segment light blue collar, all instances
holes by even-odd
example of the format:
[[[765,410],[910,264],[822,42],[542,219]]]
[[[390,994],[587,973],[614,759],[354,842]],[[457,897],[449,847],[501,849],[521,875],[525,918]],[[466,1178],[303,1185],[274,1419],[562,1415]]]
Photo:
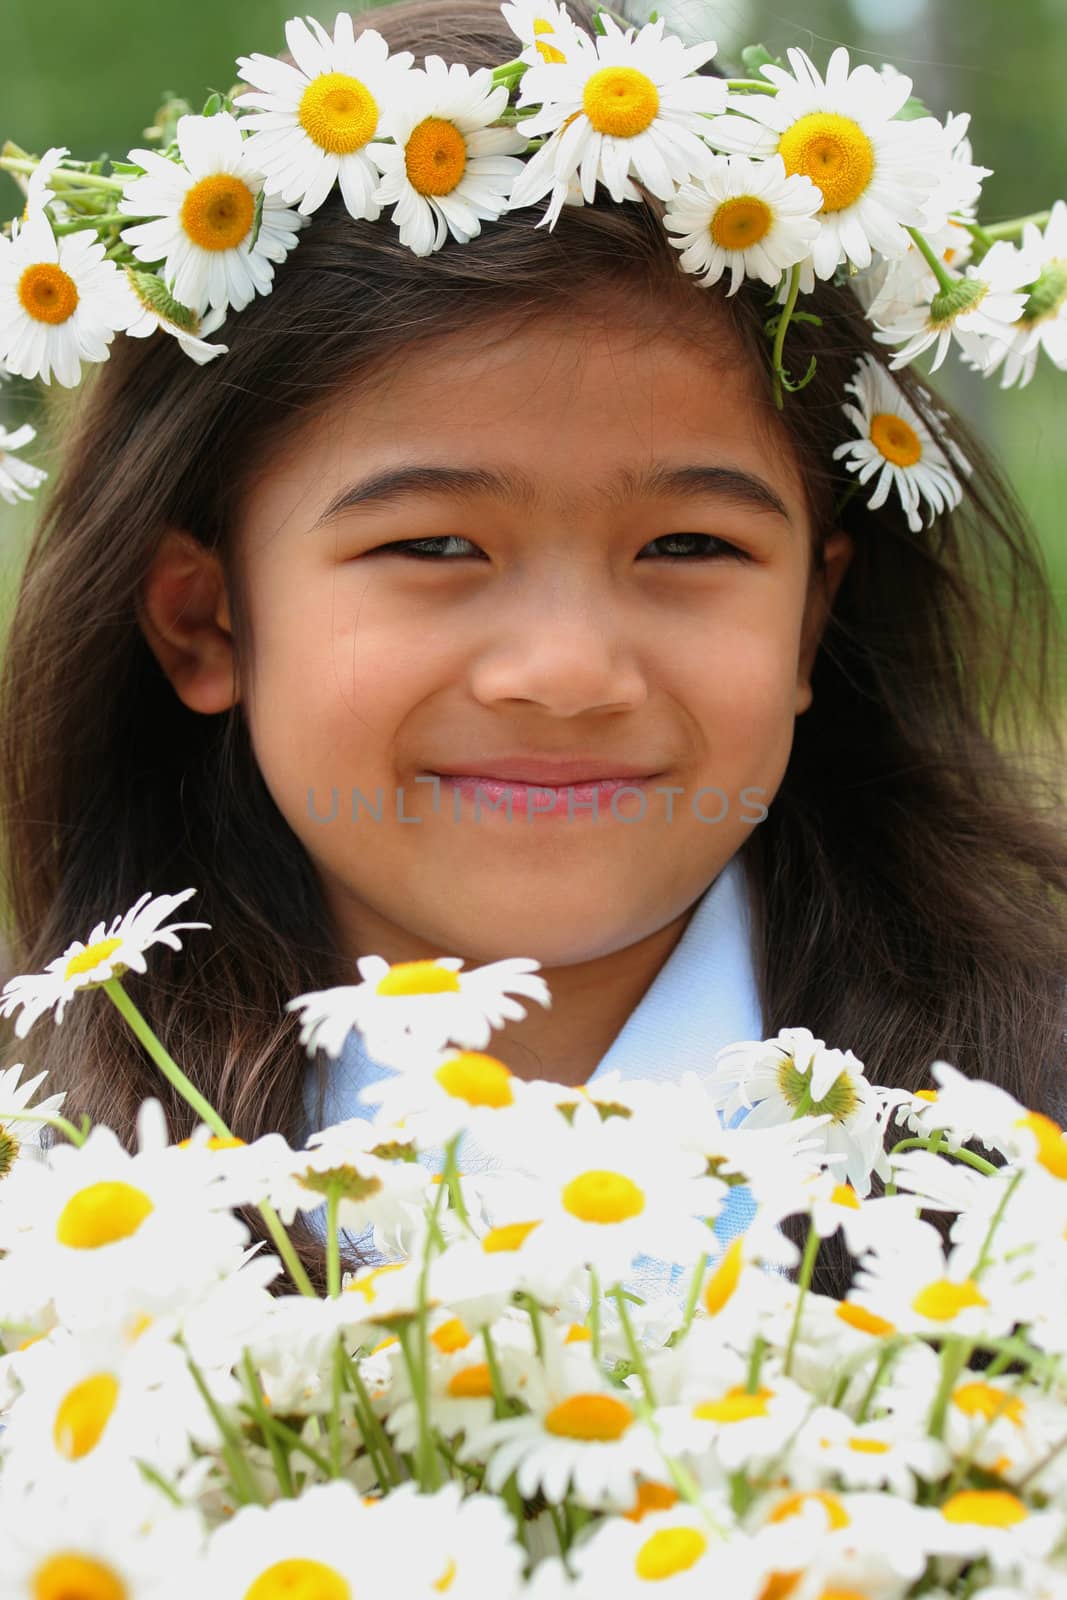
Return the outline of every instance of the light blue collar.
[[[685,1071],[710,1072],[717,1052],[728,1043],[764,1037],[753,958],[751,917],[743,862],[735,854],[698,901],[680,940],[592,1073],[590,1081],[616,1070],[625,1079],[650,1078],[676,1082]],[[358,1099],[359,1089],[387,1075],[388,1069],[364,1050],[360,1034],[353,1030],[339,1059],[331,1065],[326,1092],[324,1126],[368,1112]],[[309,1123],[313,1120],[315,1073],[309,1069],[305,1099]]]

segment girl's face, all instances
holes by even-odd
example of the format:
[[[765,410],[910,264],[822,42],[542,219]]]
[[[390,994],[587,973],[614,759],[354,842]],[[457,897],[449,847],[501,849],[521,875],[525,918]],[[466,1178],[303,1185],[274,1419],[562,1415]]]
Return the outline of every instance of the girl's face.
[[[795,462],[769,426],[746,367],[726,348],[720,361],[681,334],[635,342],[632,319],[620,314],[518,324],[503,341],[451,336],[404,354],[393,372],[304,429],[291,450],[259,476],[242,510],[235,551],[255,653],[238,671],[255,754],[276,803],[315,864],[347,952],[399,959],[454,953],[476,963],[521,954],[552,968],[611,955],[678,919],[747,839],[781,784],[798,715],[810,704],[809,672],[827,608],[850,555],[844,534],[830,539],[826,577],[810,582],[812,531]],[[577,778],[645,774],[641,794],[599,795],[594,819],[587,789],[574,788],[554,815],[542,785],[526,810],[488,786],[480,803],[431,775],[499,773],[519,758],[576,765]]]

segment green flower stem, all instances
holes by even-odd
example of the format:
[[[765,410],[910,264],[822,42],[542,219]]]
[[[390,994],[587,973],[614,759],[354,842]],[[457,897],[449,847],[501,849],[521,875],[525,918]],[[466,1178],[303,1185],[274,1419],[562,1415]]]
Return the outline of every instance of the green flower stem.
[[[397,1333],[409,1377],[416,1406],[418,1429],[416,1456],[416,1469],[420,1488],[424,1493],[436,1490],[439,1486],[436,1457],[429,1421],[425,1371],[413,1346],[411,1324],[399,1323]]]
[[[772,353],[774,396],[776,408],[782,410],[784,402],[782,374],[783,374],[783,357],[785,334],[795,308],[800,286],[800,263],[790,268],[790,283],[786,301],[779,317],[775,333]],[[794,1118],[805,1113],[798,1110],[794,1112]]]
[[[277,1418],[271,1418],[271,1424],[280,1439],[284,1441],[292,1452],[303,1454],[326,1478],[331,1476],[331,1467],[329,1461],[306,1442],[297,1431]]]
[[[1006,1187],[991,1220],[976,1263],[971,1275],[976,1281],[991,1262],[993,1240],[1009,1202],[1022,1179],[1024,1173],[1020,1169]]]
[[[951,291],[957,279],[948,272],[944,263],[919,229],[907,226],[906,231],[912,239],[934,274],[941,292]]]
[[[242,1504],[265,1504],[264,1498],[255,1479],[250,1466],[243,1453],[241,1440],[223,1413],[192,1356],[185,1350],[186,1360],[195,1384],[219,1432],[223,1456],[235,1495]]]
[[[798,1291],[797,1300],[785,1354],[783,1374],[790,1377],[795,1347],[800,1327],[804,1303],[811,1281],[816,1260],[821,1242],[813,1221],[809,1221],[809,1227],[798,1277]]]
[[[370,1438],[374,1439],[376,1455],[380,1458],[383,1471],[379,1481],[383,1487],[403,1482],[403,1471],[382,1423],[374,1411],[372,1402],[359,1368],[358,1360],[346,1354],[346,1377],[360,1408],[360,1425],[365,1441],[370,1451]]]
[[[100,984],[167,1080],[208,1127],[220,1138],[229,1139],[233,1136],[228,1126],[168,1053],[123,987],[120,978],[113,977]],[[259,1206],[260,1213],[293,1283],[303,1296],[317,1298],[314,1289],[274,1208],[264,1201]]]
[[[1046,210],[1019,218],[1013,219],[997,224],[983,224],[981,231],[986,238],[994,242],[1001,239],[1011,239],[1021,235],[1025,225],[1032,224],[1038,227],[1044,227],[1050,219],[1050,211]]]
[[[83,1126],[80,1131],[69,1120],[58,1115],[40,1115],[30,1111],[21,1112],[3,1112],[0,1116],[0,1123],[25,1121],[54,1127],[65,1135],[71,1143],[80,1148],[87,1139],[89,1130],[88,1119],[83,1119]]]
[[[973,1341],[957,1337],[947,1339],[941,1354],[942,1376],[931,1407],[927,1427],[929,1434],[938,1440],[943,1436],[948,1404],[955,1384],[966,1365],[974,1348]]]
[[[766,1340],[758,1334],[754,1339],[750,1356],[746,1380],[746,1392],[753,1394],[758,1393],[763,1362],[767,1348]]]
[[[889,1367],[896,1356],[900,1346],[891,1342],[880,1351],[871,1378],[860,1402],[856,1415],[857,1424],[866,1420],[870,1406],[879,1386]]]
[[[115,212],[96,215],[85,215],[72,222],[53,224],[53,233],[57,236],[62,236],[91,228],[96,229],[118,225],[124,227],[148,220],[146,218]]]
[[[687,1335],[694,1318],[704,1280],[709,1258],[705,1252],[700,1258],[694,1270],[685,1304],[682,1323],[679,1332],[679,1341]]]
[[[736,92],[761,93],[773,96],[778,93],[777,87],[767,82],[753,79],[726,79],[726,86],[729,91]]]
[[[273,1427],[273,1420],[270,1416],[263,1398],[262,1389],[249,1352],[246,1348],[242,1353],[241,1364],[250,1402],[249,1409],[268,1445],[280,1487],[286,1497],[294,1497],[295,1493],[287,1455]]]
[[[594,1360],[599,1363],[601,1359],[601,1292],[598,1274],[594,1268],[589,1267],[590,1297],[589,1323],[591,1334],[591,1349]]]
[[[625,1296],[620,1285],[609,1291],[616,1304],[621,1324],[634,1368],[641,1384],[646,1401],[650,1409],[654,1408],[656,1403],[655,1393],[641,1347],[636,1337],[628,1310]]]
[[[445,1151],[445,1162],[442,1174],[442,1187],[447,1189],[451,1206],[464,1226],[470,1229],[470,1220],[462,1194],[460,1178],[457,1163],[457,1152],[461,1135],[456,1135],[447,1145]]]
[[[341,1474],[341,1403],[344,1390],[344,1360],[345,1354],[341,1335],[338,1333],[335,1346],[331,1377],[331,1405],[328,1421],[328,1431],[332,1472],[333,1478],[339,1478]]]
[[[175,1508],[184,1509],[185,1503],[177,1491],[158,1470],[145,1461],[139,1458],[135,1458],[135,1464],[145,1480],[163,1493]]]
[[[327,1295],[334,1300],[340,1296],[341,1286],[339,1228],[338,1224],[341,1182],[330,1182],[327,1187],[326,1210],[326,1239]]]
[[[495,1346],[488,1326],[483,1326],[481,1332],[490,1378],[495,1418],[502,1419],[510,1414]],[[503,1486],[502,1495],[515,1521],[517,1537],[525,1550],[526,1546],[525,1518],[523,1504],[513,1472]]]
[[[536,1300],[531,1294],[524,1292],[517,1297],[529,1316],[534,1338],[536,1352],[539,1359],[544,1359],[544,1340],[540,1306]]]
[[[917,1148],[932,1150],[936,1153],[959,1161],[988,1176],[993,1175],[998,1169],[990,1162],[971,1152],[961,1148],[957,1150],[943,1146],[940,1142],[936,1143],[931,1139],[916,1137],[899,1141],[888,1153],[889,1160],[899,1152]]]
[[[64,188],[88,188],[120,194],[124,189],[126,180],[109,178],[99,174],[85,173],[61,167],[54,171],[50,180],[50,186],[57,194]],[[0,156],[0,170],[29,176],[41,165],[38,161],[7,156]]]

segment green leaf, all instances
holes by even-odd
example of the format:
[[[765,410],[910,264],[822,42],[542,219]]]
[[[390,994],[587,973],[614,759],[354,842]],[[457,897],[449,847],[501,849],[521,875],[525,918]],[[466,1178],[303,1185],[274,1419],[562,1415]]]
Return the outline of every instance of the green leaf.
[[[762,43],[744,47],[741,52],[741,60],[748,75],[754,77],[758,75],[762,67],[766,65],[774,65],[785,68],[786,64],[779,58],[773,56]]]
[[[206,117],[211,117],[218,113],[222,106],[222,97],[217,91],[210,95],[203,108],[202,115]]]
[[[908,99],[897,113],[894,120],[916,120],[933,115],[921,99],[913,95]]]
[[[654,10],[649,14],[648,21],[649,24],[654,24],[659,18],[659,12]]]
[[[606,35],[607,31],[602,21],[599,7],[594,13],[593,20],[595,32],[600,35]]]
[[[262,188],[256,197],[252,229],[248,247],[250,252],[255,246],[262,222],[264,191]]]

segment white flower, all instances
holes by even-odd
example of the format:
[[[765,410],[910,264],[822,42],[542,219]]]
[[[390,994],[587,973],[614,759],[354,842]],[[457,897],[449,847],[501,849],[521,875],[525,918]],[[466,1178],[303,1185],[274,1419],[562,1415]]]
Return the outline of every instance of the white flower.
[[[936,1091],[920,1091],[918,1097],[923,1103],[911,1109],[922,1135],[927,1136],[935,1130],[944,1130],[948,1148],[956,1148],[976,1140],[1007,1155],[1014,1154],[1019,1146],[1012,1132],[1029,1114],[1026,1107],[1004,1089],[980,1079],[972,1079],[945,1061],[934,1061],[930,1070],[938,1086]]]
[[[871,1172],[883,1169],[882,1127],[886,1111],[885,1093],[874,1090],[863,1074],[863,1065],[852,1052],[828,1048],[805,1028],[782,1029],[773,1041],[742,1041],[720,1050],[707,1085],[728,1123],[743,1114],[746,1128],[759,1128],[787,1122],[799,1116],[827,1118],[821,1130],[825,1161],[845,1165],[845,1176],[862,1198],[870,1191]]]
[[[139,308],[122,271],[105,257],[105,247],[90,230],[80,230],[57,239],[44,209],[34,210],[10,241],[0,238],[0,364],[13,374],[50,384],[53,374],[61,386],[72,388],[80,381],[81,364],[106,361],[114,334],[125,329],[136,319]]]
[[[884,1331],[995,1336],[1007,1331],[1015,1320],[1016,1305],[1009,1282],[995,1265],[979,1280],[974,1277],[975,1253],[972,1248],[954,1247],[946,1257],[937,1230],[923,1221],[901,1222],[893,1235],[880,1238],[856,1271],[848,1301],[892,1325]]]
[[[0,1016],[11,1016],[22,1008],[14,1029],[19,1039],[25,1036],[34,1022],[47,1011],[55,1008],[55,1021],[61,1024],[66,1004],[78,990],[103,982],[129,969],[142,973],[147,970],[143,952],[159,942],[176,951],[182,947],[177,931],[211,926],[201,922],[161,924],[178,906],[196,892],[192,887],[176,895],[166,894],[152,898],[146,891],[124,915],[114,917],[110,929],[102,921],[94,927],[86,944],[76,940],[41,973],[15,976],[5,986],[0,999]]]
[[[284,1223],[290,1224],[297,1210],[312,1211],[325,1204],[332,1185],[339,1193],[338,1228],[356,1235],[373,1226],[387,1236],[411,1228],[421,1215],[431,1184],[430,1175],[416,1162],[383,1159],[371,1152],[381,1141],[373,1125],[358,1117],[310,1136],[306,1150],[287,1152],[284,1163],[278,1163],[269,1189],[270,1199]]]
[[[141,315],[125,332],[128,337],[147,338],[158,330],[176,338],[182,351],[200,366],[228,352],[228,345],[209,343],[205,336],[217,330],[226,319],[226,310],[215,308],[201,317],[182,306],[169,295],[160,276],[127,268],[127,277],[141,308]]]
[[[64,1092],[50,1096],[31,1106],[33,1094],[48,1074],[44,1070],[21,1084],[22,1062],[0,1072],[0,1180],[10,1172],[16,1160],[39,1150],[42,1121],[59,1113],[65,1098]],[[30,1119],[30,1111],[42,1120],[37,1123]]]
[[[925,235],[942,230],[952,217],[973,219],[981,194],[982,181],[993,174],[990,170],[972,163],[972,148],[967,134],[971,117],[968,113],[950,114],[946,118],[942,132],[942,154],[946,158],[938,167],[940,183],[931,196],[924,202],[922,231]]]
[[[916,1476],[932,1481],[946,1474],[952,1463],[945,1445],[907,1423],[884,1417],[872,1422],[857,1422],[845,1412],[820,1405],[805,1420],[794,1442],[790,1460],[791,1477],[800,1488],[835,1484],[835,1480],[852,1489],[887,1487],[891,1493],[912,1500],[917,1494]]]
[[[878,330],[875,334],[877,342],[903,346],[895,352],[889,366],[894,370],[906,365],[934,344],[937,348],[931,371],[939,369],[954,337],[972,364],[983,372],[998,355],[999,347],[1011,343],[1014,327],[1024,312],[1028,297],[1023,291],[1035,280],[1035,267],[1030,257],[1002,239],[993,245],[978,265],[968,265],[963,276],[954,280],[951,288],[937,293],[931,300],[891,320],[876,300],[867,314]]]
[[[295,66],[260,53],[237,59],[237,75],[254,87],[234,97],[235,106],[257,108],[241,118],[240,128],[254,130],[246,143],[246,154],[264,175],[266,191],[290,205],[297,201],[302,216],[318,210],[338,180],[348,213],[355,219],[376,220],[381,210],[372,197],[381,172],[372,141],[384,136],[383,121],[403,87],[414,58],[409,50],[390,56],[386,40],[374,29],[364,29],[356,40],[350,13],[336,15],[333,40],[315,18],[289,20],[284,31]]]
[[[622,31],[609,14],[601,14],[606,31],[594,40],[576,34],[566,60],[530,67],[520,82],[518,106],[538,105],[539,110],[520,125],[527,138],[548,137],[528,161],[512,193],[509,210],[533,204],[551,190],[553,197],[539,225],[555,226],[570,177],[580,171],[582,197],[592,203],[598,178],[617,203],[627,197],[626,184],[634,177],[660,199],[671,199],[679,185],[709,170],[712,156],[703,137],[709,126],[708,115],[723,110],[727,93],[724,81],[696,73],[717,52],[712,41],[687,47],[675,36],[664,37],[664,19]]]
[[[869,64],[850,70],[848,50],[840,47],[832,52],[824,81],[805,52],[794,47],[787,51],[792,73],[768,63],[759,69],[778,89],[774,95],[751,93],[730,96],[728,114],[712,123],[706,137],[721,149],[761,158],[778,152],[789,174],[807,175],[822,193],[821,227],[812,252],[814,274],[828,279],[846,259],[862,269],[871,263],[873,250],[891,258],[904,253],[910,241],[905,228],[923,223],[923,205],[939,184],[949,159],[943,150],[944,131],[934,119],[898,120],[896,115],[911,92],[911,80],[901,74],[887,83]]]
[[[663,1467],[651,1430],[640,1418],[630,1393],[610,1386],[582,1346],[576,1346],[547,1372],[544,1393],[529,1397],[535,1408],[527,1415],[491,1421],[471,1434],[459,1448],[466,1459],[486,1460],[486,1485],[497,1493],[514,1471],[520,1494],[530,1499],[540,1490],[551,1504],[559,1504],[570,1490],[580,1505],[624,1509],[635,1501],[637,1476],[656,1477]]]
[[[505,0],[500,9],[506,23],[523,46],[517,57],[533,67],[542,63],[563,63],[574,51],[574,35],[580,32],[586,37],[584,30],[578,29],[563,4],[556,4],[554,0]]]
[[[459,1134],[468,1133],[481,1150],[494,1148],[498,1141],[523,1142],[528,1135],[529,1104],[523,1092],[528,1086],[495,1057],[478,1051],[450,1051],[427,1072],[410,1072],[371,1083],[360,1092],[363,1102],[379,1107],[378,1115],[387,1121],[401,1122],[422,1147],[443,1147]]]
[[[41,1307],[53,1298],[59,1318],[73,1325],[118,1320],[128,1308],[149,1314],[161,1313],[195,1298],[224,1271],[236,1269],[249,1230],[228,1211],[212,1210],[210,1189],[195,1191],[180,1163],[162,1163],[151,1153],[128,1155],[111,1130],[97,1124],[82,1147],[59,1144],[49,1150],[47,1163],[20,1163],[8,1180],[11,1205],[4,1210],[0,1275],[32,1275]]]
[[[759,161],[738,155],[713,157],[711,165],[698,182],[682,185],[668,204],[663,220],[668,231],[682,236],[669,242],[682,252],[679,263],[686,271],[702,274],[701,283],[711,286],[730,270],[730,295],[737,292],[746,275],[776,287],[784,270],[808,256],[821,227],[815,216],[822,206],[822,195],[806,176],[787,176],[780,155]]]
[[[730,1600],[755,1600],[761,1588],[747,1562],[743,1539],[739,1536],[727,1540],[711,1531],[729,1518],[723,1507],[714,1506],[710,1520],[703,1505],[684,1504],[666,1511],[650,1513],[635,1522],[615,1517],[602,1520],[587,1539],[575,1545],[572,1556],[583,1596],[614,1596],[628,1600],[645,1593],[660,1600],[705,1600],[712,1595],[730,1596]]]
[[[288,1010],[302,1010],[301,1042],[311,1056],[320,1048],[335,1060],[341,1053],[351,1028],[358,1028],[370,1053],[378,1060],[397,1069],[443,1049],[449,1041],[468,1049],[483,1049],[493,1028],[501,1028],[506,1020],[522,1020],[527,1010],[509,995],[516,993],[550,1006],[547,984],[534,974],[540,963],[528,958],[507,959],[462,973],[463,958],[439,957],[431,961],[389,963],[377,956],[364,956],[356,962],[362,983],[301,995],[286,1003]]]
[[[1008,343],[996,349],[984,370],[987,376],[1002,367],[1001,387],[1025,386],[1032,380],[1042,348],[1058,369],[1067,371],[1067,203],[1058,199],[1053,206],[1043,232],[1034,223],[1027,223],[1023,229],[1022,248],[1037,269],[1037,276],[1027,287],[1028,293],[1025,305]]]
[[[271,292],[275,262],[282,262],[297,243],[297,232],[305,220],[264,189],[262,174],[250,159],[236,119],[221,112],[212,117],[184,115],[177,122],[176,135],[181,161],[171,161],[150,150],[133,149],[128,158],[145,169],[144,175],[130,179],[116,208],[126,215],[156,219],[125,228],[121,236],[139,260],[152,264],[162,261],[165,283],[179,304],[198,314],[209,308],[242,310],[259,294]],[[251,244],[260,193],[263,197],[258,238]]]
[[[506,207],[508,195],[523,166],[517,154],[525,148],[528,135],[508,127],[491,127],[508,103],[507,86],[493,86],[491,69],[482,67],[472,73],[461,63],[446,64],[440,56],[428,55],[423,70],[410,71],[390,110],[385,127],[395,143],[375,145],[374,155],[384,175],[374,193],[375,202],[392,205],[392,221],[398,225],[400,241],[422,257],[440,249],[450,233],[462,244],[481,232],[481,220],[496,220]]]
[[[918,533],[923,527],[920,505],[925,502],[930,524],[936,515],[960,505],[963,488],[947,457],[928,427],[886,371],[871,355],[862,357],[846,390],[855,396],[858,404],[845,403],[842,409],[860,437],[837,445],[832,454],[865,485],[878,475],[868,504],[873,511],[885,504],[892,489],[906,512],[909,529]],[[948,441],[956,465],[969,473],[970,465]]]
[[[0,496],[10,504],[30,499],[33,492],[46,480],[48,475],[46,471],[19,459],[15,453],[30,443],[36,436],[36,429],[27,424],[11,432],[0,426]]]
[[[502,1501],[482,1492],[463,1496],[457,1483],[449,1483],[434,1494],[420,1494],[413,1484],[403,1484],[388,1496],[388,1512],[401,1528],[407,1527],[440,1565],[427,1593],[447,1595],[448,1600],[484,1600],[488,1594],[495,1600],[515,1600],[526,1591],[520,1580],[525,1556],[516,1539],[515,1523]]]

